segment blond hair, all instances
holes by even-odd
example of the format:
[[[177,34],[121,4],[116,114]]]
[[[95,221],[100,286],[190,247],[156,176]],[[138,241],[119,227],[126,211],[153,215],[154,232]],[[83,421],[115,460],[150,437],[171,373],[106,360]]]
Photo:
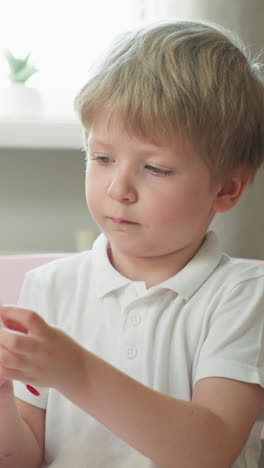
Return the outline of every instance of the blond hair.
[[[124,33],[117,37],[106,55],[93,71],[91,77],[75,99],[75,108],[85,129],[86,138],[96,117],[103,111],[108,111],[108,115],[115,116],[123,123],[125,129],[140,137],[150,140],[183,137],[194,143],[200,151],[202,156],[215,175],[225,174],[233,168],[243,166],[250,167],[253,175],[261,165],[264,157],[264,87],[260,77],[257,60],[251,60],[248,52],[239,38],[222,27],[205,21],[171,21],[157,23]]]

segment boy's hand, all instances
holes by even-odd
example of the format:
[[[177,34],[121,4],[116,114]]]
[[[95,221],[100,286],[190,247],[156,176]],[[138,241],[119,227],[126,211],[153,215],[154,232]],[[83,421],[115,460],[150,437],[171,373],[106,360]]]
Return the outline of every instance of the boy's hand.
[[[0,384],[2,379],[11,380],[18,380],[32,385],[56,388],[62,392],[70,386],[70,381],[74,382],[76,375],[78,381],[85,367],[84,361],[86,350],[62,331],[50,326],[36,313],[30,310],[12,306],[0,306],[0,316],[4,325],[7,329],[0,327]],[[13,333],[12,330],[20,332],[21,333]]]
[[[0,384],[0,401],[6,398],[6,397],[10,397],[10,395],[13,395],[13,382],[10,380],[2,380]]]
[[[8,380],[4,378],[0,378],[0,399],[7,394],[13,393],[13,385],[11,380]],[[3,325],[1,318],[0,319],[0,328],[4,326]]]

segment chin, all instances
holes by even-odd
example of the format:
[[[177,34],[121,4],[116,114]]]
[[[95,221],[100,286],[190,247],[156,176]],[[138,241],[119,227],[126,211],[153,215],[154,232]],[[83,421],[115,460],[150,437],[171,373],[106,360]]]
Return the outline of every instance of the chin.
[[[116,235],[112,236],[106,234],[112,247],[117,251],[123,254],[131,257],[144,258],[149,258],[153,257],[162,256],[164,253],[160,252],[158,246],[150,246],[149,242],[145,242],[141,240],[137,239],[132,239],[127,236],[121,234],[117,236]]]

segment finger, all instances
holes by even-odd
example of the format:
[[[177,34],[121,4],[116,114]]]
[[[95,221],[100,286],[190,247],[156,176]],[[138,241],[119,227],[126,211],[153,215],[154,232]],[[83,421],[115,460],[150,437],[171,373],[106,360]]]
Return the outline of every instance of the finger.
[[[0,306],[0,316],[4,324],[7,328],[31,335],[40,336],[45,332],[46,324],[44,320],[35,312],[31,310],[22,308],[17,306]]]
[[[0,328],[0,345],[11,352],[19,354],[26,354],[31,355],[36,353],[37,344],[36,337],[26,336],[22,334],[18,334],[5,328]]]
[[[23,328],[22,324],[14,320],[8,318],[4,318],[6,319],[3,319],[3,323],[5,327],[11,330],[26,334],[28,333],[28,331],[24,326]]]
[[[11,352],[0,346],[0,366],[3,368],[11,369],[20,370],[24,369],[26,367],[26,363],[22,356]]]
[[[20,370],[14,369],[9,369],[4,367],[0,367],[0,380],[20,380],[20,381],[25,383],[27,380]]]

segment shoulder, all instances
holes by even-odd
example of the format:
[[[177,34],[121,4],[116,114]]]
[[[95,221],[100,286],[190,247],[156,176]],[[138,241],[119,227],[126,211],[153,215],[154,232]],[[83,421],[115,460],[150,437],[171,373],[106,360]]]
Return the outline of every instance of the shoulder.
[[[225,255],[220,263],[218,274],[216,274],[215,283],[216,297],[218,300],[219,307],[216,308],[219,312],[223,308],[228,310],[232,309],[237,312],[236,317],[249,316],[255,320],[257,315],[259,319],[264,316],[263,312],[264,296],[264,266],[254,261],[235,258],[231,258]],[[243,310],[243,314],[239,313]]]
[[[230,302],[230,306],[235,307],[235,302],[244,301],[245,307],[250,301],[252,304],[252,298],[258,296],[259,304],[264,300],[264,265],[256,261],[231,257],[219,251],[214,262],[208,266],[208,262],[204,262],[203,266],[193,278],[196,282],[192,281],[192,286],[194,293],[191,298],[190,305],[197,304],[202,306],[202,317],[204,317],[204,311],[206,308],[209,315],[214,314],[220,310],[222,306]],[[188,277],[192,277],[191,273]]]
[[[215,324],[226,334],[228,329],[234,327],[246,334],[246,331],[253,330],[256,338],[264,326],[264,316],[263,312],[264,304],[264,267],[256,262],[240,259],[231,258],[224,255],[215,272],[208,281],[211,285],[206,292],[208,300],[208,319],[211,327]]]
[[[75,277],[80,272],[85,271],[89,271],[92,266],[92,251],[86,251],[84,252],[78,253],[66,256],[60,259],[54,260],[48,263],[42,265],[29,271],[26,276],[37,281],[43,282],[52,280],[53,281],[58,278],[62,278],[64,280],[68,278]]]
[[[28,272],[25,277],[21,288],[18,301],[19,305],[36,311],[51,321],[60,314],[75,310],[80,304],[80,297],[85,298],[90,301],[97,297],[98,286],[98,282],[102,276],[102,271],[106,254],[104,246],[105,242],[104,237],[95,241],[93,248],[91,250],[66,256],[33,269]]]
[[[28,272],[26,279],[42,286],[47,286],[58,289],[63,288],[64,292],[69,288],[71,291],[77,283],[79,287],[84,284],[87,288],[90,282],[94,281],[101,276],[101,272],[109,262],[107,254],[107,238],[101,233],[95,241],[91,250],[84,251],[80,253],[65,256],[64,258],[58,259],[43,265]]]
[[[209,280],[222,290],[225,289],[232,290],[240,285],[247,286],[259,285],[264,287],[264,265],[257,261],[235,258],[230,257],[224,254],[222,258],[217,267],[211,276]]]
[[[264,302],[264,266],[255,262],[250,260],[246,260],[228,257],[227,255],[223,254],[220,261],[201,286],[199,290],[193,296],[188,306],[195,310],[193,317],[195,321],[206,325],[207,331],[215,323],[221,323],[223,332],[230,327],[231,323],[238,326],[242,323],[248,328],[249,324],[263,328],[264,324],[264,316],[263,312]]]
[[[264,325],[264,269],[262,265],[250,260],[236,259],[223,255],[222,259],[203,287],[203,298],[207,299],[200,308],[199,323],[199,333],[198,358],[196,368],[194,382],[207,377],[220,377],[263,385],[263,369],[264,345],[263,341]],[[198,322],[195,314],[194,319]]]
[[[61,301],[62,297],[69,300],[71,296],[76,295],[77,291],[83,290],[84,288],[91,289],[89,285],[92,285],[94,276],[93,271],[92,251],[85,251],[85,252],[73,254],[60,259],[55,260],[28,271],[24,278],[19,297],[19,303],[35,310],[37,304],[38,311],[42,302],[44,307],[51,307],[51,303],[57,305]]]
[[[81,252],[43,265],[29,271],[26,275],[19,294],[18,304],[22,307],[28,308],[35,311],[45,319],[49,323],[57,325],[65,321],[66,317],[70,318],[75,312],[78,304],[77,296],[82,294],[85,291],[87,295],[91,296],[93,289],[92,260],[91,251]]]

